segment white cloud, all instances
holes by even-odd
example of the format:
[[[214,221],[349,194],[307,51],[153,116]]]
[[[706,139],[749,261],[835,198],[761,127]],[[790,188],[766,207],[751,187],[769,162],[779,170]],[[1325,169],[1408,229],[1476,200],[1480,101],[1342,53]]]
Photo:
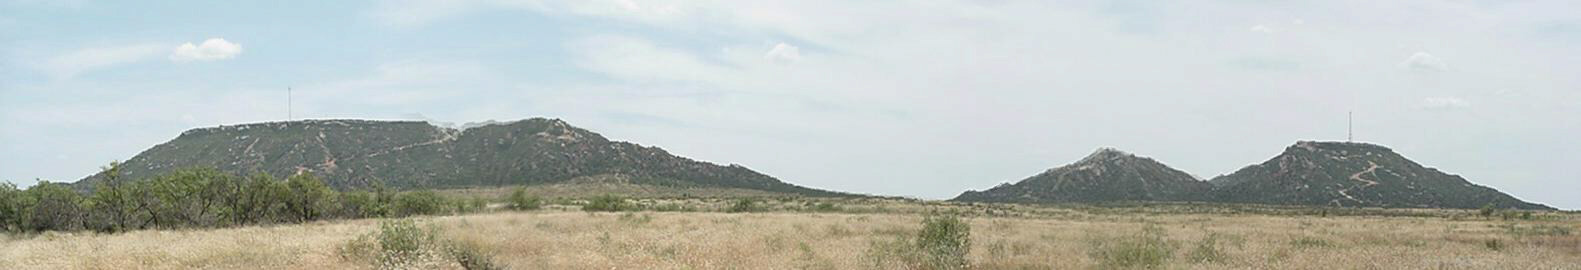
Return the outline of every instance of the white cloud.
[[[140,61],[159,54],[163,49],[164,45],[152,44],[138,44],[122,46],[92,48],[82,49],[53,57],[45,61],[38,68],[55,78],[60,79],[69,78],[81,73]]]
[[[1416,52],[1399,64],[1400,67],[1408,69],[1417,70],[1444,71],[1449,69],[1448,65],[1441,60],[1441,59],[1426,52]]]
[[[230,42],[222,38],[210,38],[197,45],[190,43],[185,43],[175,48],[169,56],[169,59],[176,62],[199,61],[212,61],[230,59],[243,52],[242,45]]]
[[[765,53],[764,58],[774,62],[785,63],[789,63],[799,61],[801,58],[798,47],[784,43],[778,43],[768,51]]]
[[[1459,97],[1446,96],[1444,97],[1431,97],[1425,98],[1420,102],[1419,107],[1425,109],[1442,110],[1470,108],[1471,103]]]
[[[1272,28],[1268,26],[1264,25],[1255,25],[1249,29],[1249,31],[1263,33],[1272,33],[1276,31]]]
[[[717,83],[739,80],[744,75],[729,67],[721,66],[688,52],[672,48],[660,47],[645,39],[616,35],[599,35],[572,41],[565,46],[577,57],[577,65],[587,70],[605,74],[628,80],[650,82],[678,81],[682,82]]]

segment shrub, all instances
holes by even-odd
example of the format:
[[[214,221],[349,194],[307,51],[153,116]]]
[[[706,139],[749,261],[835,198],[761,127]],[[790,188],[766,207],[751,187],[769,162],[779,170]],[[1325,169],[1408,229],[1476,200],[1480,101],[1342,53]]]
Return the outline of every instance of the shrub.
[[[969,225],[956,216],[936,214],[931,214],[922,221],[923,228],[912,237],[905,234],[895,234],[896,238],[890,241],[879,240],[871,241],[866,255],[875,269],[965,269],[970,265],[966,257],[969,251],[970,241]]]
[[[1291,245],[1302,248],[1321,248],[1330,247],[1334,246],[1334,244],[1325,239],[1315,237],[1307,236],[1303,236],[1301,237],[1297,237],[1291,240]]]
[[[337,192],[330,188],[322,180],[310,173],[305,173],[288,177],[286,185],[288,198],[285,202],[290,214],[296,217],[298,221],[309,221],[319,219],[334,206],[334,201],[338,196]]]
[[[813,206],[813,211],[820,212],[837,212],[841,209],[836,205],[832,203],[826,202],[820,202]]]
[[[475,198],[455,198],[450,200],[454,206],[455,212],[458,213],[471,213],[480,212],[486,210],[487,204],[488,203],[486,199],[474,197]]]
[[[21,192],[15,185],[9,182],[0,182],[0,232],[13,232],[19,230],[22,225],[23,210],[28,207],[23,204]]]
[[[726,212],[732,213],[753,212],[759,212],[764,210],[762,207],[758,206],[756,201],[752,199],[748,198],[742,198],[736,200],[730,207],[726,209]]]
[[[1166,232],[1161,228],[1154,225],[1147,225],[1140,233],[1111,241],[1099,242],[1091,255],[1105,268],[1158,268],[1172,258],[1175,246],[1166,239]]]
[[[364,191],[352,191],[341,193],[341,200],[340,198],[342,215],[347,217],[358,218],[365,218],[378,217],[382,216],[382,209],[384,208],[376,199],[375,194]]]
[[[396,195],[393,205],[393,211],[397,216],[428,215],[442,214],[446,210],[447,200],[433,191],[427,190],[420,191],[405,192]]]
[[[508,198],[509,208],[513,210],[521,211],[528,210],[536,210],[541,208],[541,199],[537,197],[528,195],[525,188],[518,188],[510,194]]]
[[[408,219],[400,219],[381,222],[379,231],[377,237],[380,249],[390,255],[398,257],[408,257],[407,255],[414,254],[421,251],[422,247],[437,240],[437,227],[421,228],[413,221]]]
[[[1493,238],[1495,239],[1486,239],[1483,243],[1485,248],[1494,251],[1499,251],[1504,249],[1505,245],[1500,239]]]
[[[1510,224],[1501,225],[1501,227],[1505,228],[1507,233],[1516,236],[1567,236],[1572,234],[1572,228],[1565,226],[1537,224],[1523,226],[1512,223]]]
[[[442,268],[452,262],[466,269],[499,269],[492,260],[493,255],[488,249],[476,243],[441,239],[441,231],[436,225],[420,226],[408,218],[398,220],[387,220],[380,223],[378,231],[363,235],[342,245],[339,250],[339,254],[344,260],[368,263],[379,269],[429,269]]]
[[[493,262],[493,254],[486,248],[474,242],[462,241],[451,241],[447,248],[447,255],[464,269],[473,270],[481,270],[504,269]]]
[[[914,269],[921,268],[920,263],[920,256],[910,240],[903,236],[901,236],[889,241],[881,240],[874,240],[870,242],[867,250],[866,257],[870,259],[871,269]]]
[[[1220,263],[1225,262],[1228,256],[1221,246],[1220,240],[1221,236],[1216,233],[1210,233],[1200,241],[1186,254],[1188,261],[1199,263]]]
[[[967,256],[970,245],[970,225],[953,215],[929,215],[922,220],[923,228],[919,232],[914,246],[920,250],[925,264],[931,269],[965,269],[968,265]]]
[[[587,204],[582,207],[583,211],[596,212],[614,212],[630,210],[631,206],[627,203],[625,199],[614,195],[602,195],[589,200]]]

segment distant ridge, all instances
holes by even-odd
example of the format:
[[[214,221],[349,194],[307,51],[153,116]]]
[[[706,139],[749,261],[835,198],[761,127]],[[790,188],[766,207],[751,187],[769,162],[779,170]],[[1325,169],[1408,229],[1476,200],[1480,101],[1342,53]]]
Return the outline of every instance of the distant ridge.
[[[1140,157],[1113,148],[1100,148],[1088,156],[1074,163],[1049,170],[1012,184],[1005,184],[983,191],[967,191],[952,200],[971,202],[1067,203],[1126,201],[1202,201],[1212,188],[1207,182],[1199,180],[1189,174],[1169,167],[1150,158]]]
[[[158,175],[178,168],[211,167],[235,174],[267,173],[280,176],[311,172],[340,188],[366,187],[378,182],[396,188],[490,187],[558,183],[590,177],[601,179],[620,179],[623,183],[677,187],[733,188],[812,196],[846,196],[850,195],[792,185],[736,164],[718,165],[672,155],[660,148],[609,140],[596,133],[572,126],[559,119],[533,118],[518,121],[470,123],[459,129],[435,126],[422,121],[309,120],[231,125],[187,130],[173,140],[155,146],[125,161],[122,168],[123,176],[135,179]],[[88,189],[102,176],[92,175],[78,182],[78,188]]]
[[[1367,143],[1302,141],[1286,148],[1280,155],[1271,159],[1210,180],[1215,187],[1213,198],[1223,202],[1303,205],[1320,205],[1350,207],[1475,208],[1488,206],[1505,209],[1555,209],[1545,205],[1525,202],[1491,188],[1472,183],[1457,175],[1448,174],[1416,163],[1386,147]]]
[[[1015,183],[1001,185],[982,191],[967,191],[951,200],[966,202],[1050,203],[1085,203],[1123,201],[1180,201],[1352,207],[1425,208],[1454,208],[1469,209],[1487,206],[1503,209],[1555,209],[1545,205],[1526,202],[1488,187],[1474,184],[1461,177],[1422,166],[1385,147],[1366,143],[1301,141],[1285,149],[1283,153],[1265,162],[1249,166],[1230,174],[1203,181],[1153,160],[1108,148],[1103,148],[1073,164],[1051,169]]]

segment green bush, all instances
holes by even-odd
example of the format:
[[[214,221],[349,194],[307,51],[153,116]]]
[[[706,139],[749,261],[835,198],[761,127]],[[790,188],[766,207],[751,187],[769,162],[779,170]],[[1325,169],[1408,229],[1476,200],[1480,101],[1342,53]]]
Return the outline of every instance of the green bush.
[[[447,199],[430,190],[421,190],[419,191],[404,192],[395,196],[395,201],[393,205],[393,211],[396,215],[401,217],[419,215],[436,215],[446,213],[448,203]]]
[[[493,263],[493,254],[486,248],[473,242],[459,241],[451,241],[447,246],[446,255],[461,266],[463,269],[474,270],[482,270],[505,269]]]
[[[966,257],[969,252],[970,240],[970,225],[954,215],[931,214],[923,218],[922,227],[914,236],[903,233],[895,234],[895,239],[891,241],[877,240],[871,242],[866,255],[870,260],[871,268],[880,269],[964,269],[969,267],[969,262]]]
[[[632,206],[623,198],[615,195],[602,195],[590,199],[587,204],[582,207],[582,210],[592,212],[614,212],[631,210]]]
[[[343,192],[340,199],[342,216],[354,218],[365,218],[382,217],[385,206],[377,200],[375,194],[364,191]]]
[[[442,231],[435,225],[422,226],[409,219],[380,221],[379,230],[363,235],[342,245],[339,250],[339,254],[344,260],[368,263],[378,269],[427,269],[442,268],[452,262],[466,269],[500,269],[493,261],[493,255],[490,249],[476,243],[441,239]]]
[[[965,269],[968,265],[967,256],[970,245],[970,225],[953,215],[931,215],[924,218],[922,222],[923,227],[915,240],[915,246],[921,253],[924,264],[932,269]]]
[[[736,200],[730,207],[726,209],[726,212],[732,213],[755,212],[760,212],[764,210],[764,208],[759,206],[755,200],[748,198],[742,198]]]
[[[334,200],[338,197],[337,192],[330,188],[322,180],[310,173],[303,173],[288,178],[286,185],[288,191],[286,205],[290,210],[289,212],[300,221],[306,221],[317,220],[330,211],[335,204]]]
[[[472,198],[454,198],[449,200],[454,206],[455,213],[472,213],[481,212],[488,209],[486,209],[488,202],[486,199],[474,197]]]
[[[510,209],[519,211],[532,210],[536,210],[541,208],[542,202],[540,198],[528,195],[525,188],[519,188],[510,193],[508,200]]]
[[[9,182],[0,182],[0,232],[14,232],[19,230],[22,226],[22,221],[23,211],[26,207],[21,199],[22,191],[18,189],[15,185]]]
[[[1335,245],[1333,243],[1325,239],[1316,237],[1308,236],[1300,236],[1302,237],[1297,237],[1291,240],[1291,245],[1301,248],[1321,248],[1332,247]]]
[[[20,216],[23,230],[36,232],[51,231],[65,231],[82,229],[81,225],[84,214],[84,197],[64,184],[54,183],[45,181],[37,183],[20,194],[20,199],[28,208],[21,211],[25,214]]]
[[[832,203],[826,202],[820,202],[813,206],[813,211],[820,212],[837,212],[841,209],[836,205]]]
[[[1154,225],[1146,225],[1140,233],[1122,238],[1099,242],[1091,255],[1096,260],[1105,268],[1144,268],[1148,269],[1159,268],[1172,258],[1175,246],[1166,239],[1167,233],[1161,228]]]
[[[423,247],[437,241],[437,227],[421,228],[412,220],[406,219],[384,221],[380,223],[380,229],[377,234],[378,246],[387,256],[396,257],[410,257],[422,251]]]

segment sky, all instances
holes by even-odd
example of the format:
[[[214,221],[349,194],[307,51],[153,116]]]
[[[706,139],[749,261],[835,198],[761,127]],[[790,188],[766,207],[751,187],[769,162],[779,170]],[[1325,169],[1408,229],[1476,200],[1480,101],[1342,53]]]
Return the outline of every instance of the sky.
[[[450,1],[182,1],[0,0],[0,178],[26,187],[38,180],[71,182],[193,128],[303,118],[358,118],[462,123],[540,117],[559,118],[614,139],[662,147],[675,154],[712,162],[740,164],[795,184],[831,190],[940,199],[1017,180],[1077,160],[1103,146],[1153,158],[1206,179],[1267,160],[1298,140],[1346,140],[1348,113],[1354,113],[1354,139],[1388,146],[1413,160],[1529,200],[1567,209],[1581,209],[1581,102],[1581,16],[1572,1],[1476,1],[1472,0],[1188,1],[823,1],[454,0]]]

